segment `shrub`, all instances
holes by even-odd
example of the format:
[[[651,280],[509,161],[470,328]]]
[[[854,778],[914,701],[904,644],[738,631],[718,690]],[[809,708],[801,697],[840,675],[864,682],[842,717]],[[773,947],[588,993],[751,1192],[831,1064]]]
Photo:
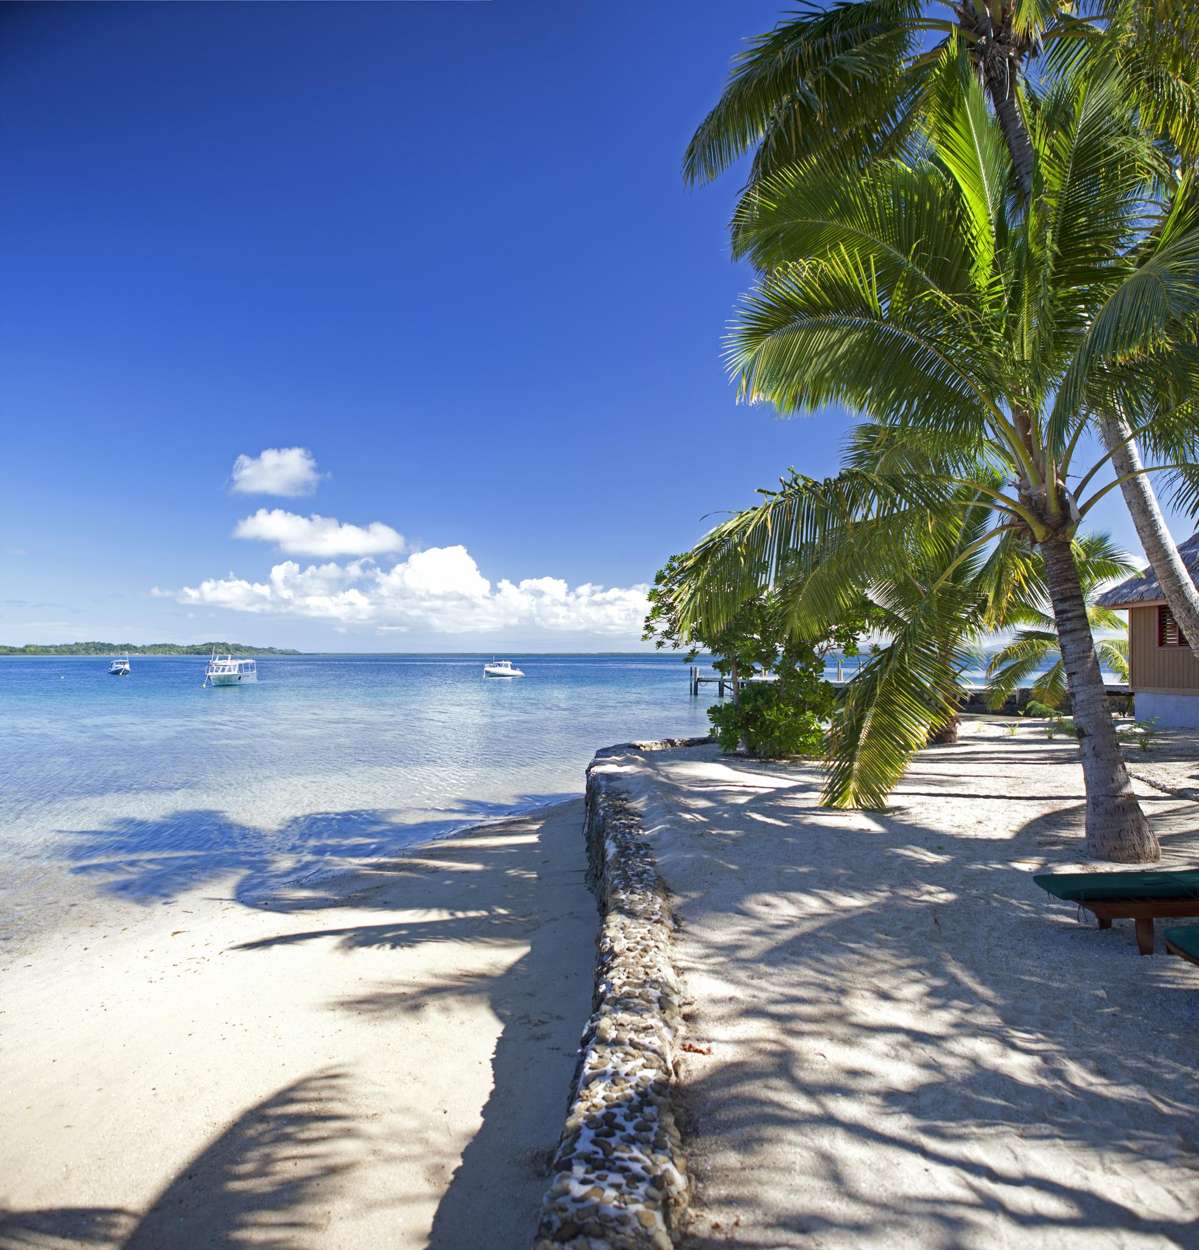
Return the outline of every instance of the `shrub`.
[[[864,598],[819,638],[796,638],[788,623],[785,599],[776,591],[763,591],[742,601],[729,616],[718,616],[718,627],[683,610],[688,579],[686,556],[672,556],[656,576],[643,636],[660,648],[686,649],[688,663],[705,652],[711,655],[712,667],[732,685],[734,699],[708,708],[714,732],[723,749],[732,752],[743,748],[763,758],[823,754],[827,727],[836,706],[836,689],[823,679],[825,656],[835,649],[848,658],[858,654],[858,640],[878,615]]]
[[[1059,712],[1056,709],[1038,701],[1030,699],[1025,706],[1023,713],[1026,716],[1040,718],[1055,718],[1059,716]]]
[[[802,655],[786,652],[775,670],[778,675],[776,680],[743,683],[738,703],[726,702],[713,706],[708,713],[721,748],[735,752],[743,741],[750,754],[767,758],[820,755],[824,751],[827,724],[836,705],[836,689],[822,677],[823,659],[812,650],[805,648]]]
[[[1159,733],[1157,718],[1148,720],[1136,721],[1133,726],[1123,728],[1119,730],[1117,735],[1120,742],[1125,745],[1138,745],[1142,751],[1148,751]]]

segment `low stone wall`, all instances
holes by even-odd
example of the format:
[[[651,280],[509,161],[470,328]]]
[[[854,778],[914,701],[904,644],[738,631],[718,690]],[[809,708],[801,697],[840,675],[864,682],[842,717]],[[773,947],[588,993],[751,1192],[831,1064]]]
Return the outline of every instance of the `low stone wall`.
[[[589,883],[596,893],[603,918],[599,939],[593,1012],[583,1033],[580,1060],[565,1127],[553,1164],[554,1175],[543,1203],[533,1250],[671,1250],[687,1206],[689,1187],[672,1101],[681,992],[671,959],[672,912],[637,812],[621,791],[619,772],[609,764],[614,755],[706,741],[699,739],[623,745],[599,752],[587,771],[586,832]]]

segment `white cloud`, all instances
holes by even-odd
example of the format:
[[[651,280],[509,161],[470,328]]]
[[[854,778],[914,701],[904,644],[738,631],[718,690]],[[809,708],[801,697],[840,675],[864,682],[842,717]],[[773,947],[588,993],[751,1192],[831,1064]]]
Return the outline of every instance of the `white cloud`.
[[[239,521],[233,532],[233,537],[271,542],[287,553],[328,557],[378,555],[402,551],[406,545],[403,537],[395,529],[381,522],[373,522],[364,527],[315,514],[306,517],[278,509],[260,508],[256,513]]]
[[[231,488],[234,492],[264,494],[290,497],[312,493],[316,488],[320,476],[315,459],[308,449],[300,447],[264,449],[257,458],[239,454],[234,464],[231,476]]]
[[[447,634],[482,633],[514,628],[604,635],[632,640],[639,637],[647,605],[647,585],[608,589],[588,582],[572,588],[562,579],[543,577],[491,585],[465,547],[459,545],[419,551],[385,569],[369,558],[343,564],[329,562],[302,567],[293,560],[275,565],[264,583],[237,578],[210,579],[179,591],[179,602],[253,613],[322,619],[340,626],[371,625],[388,632],[421,629]]]

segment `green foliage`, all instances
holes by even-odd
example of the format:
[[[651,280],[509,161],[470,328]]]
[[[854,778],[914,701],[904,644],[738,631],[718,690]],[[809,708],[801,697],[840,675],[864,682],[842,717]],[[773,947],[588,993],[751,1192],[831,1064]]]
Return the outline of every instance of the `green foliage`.
[[[726,90],[692,137],[684,159],[684,177],[693,184],[718,178],[751,151],[754,155],[741,209],[751,208],[758,187],[773,174],[803,165],[816,168],[829,159],[850,159],[859,165],[919,150],[920,132],[935,123],[938,107],[938,72],[957,45],[966,53],[972,72],[987,80],[986,63],[1003,65],[1002,74],[988,85],[991,106],[1010,83],[1022,113],[1033,112],[1041,84],[1068,71],[1105,71],[1117,74],[1122,102],[1137,115],[1140,123],[1186,165],[1199,154],[1199,7],[1179,0],[1095,0],[1083,6],[1058,0],[1027,0],[1014,4],[936,5],[918,0],[838,0],[833,4],[802,3],[768,33],[751,38],[734,60]]]
[[[878,550],[855,576],[862,579],[884,638],[873,650],[872,658],[850,684],[830,736],[824,797],[832,806],[881,808],[915,753],[956,716],[960,705],[960,672],[972,662],[968,647],[991,617],[995,587],[1009,579],[997,574],[1013,551],[1011,544],[998,543],[987,553],[989,505],[973,491],[960,490],[950,496],[952,507],[941,510],[933,526],[918,521],[892,535],[892,545]],[[838,562],[849,564],[854,556],[852,535]]]
[[[1023,715],[1035,718],[1047,718],[1051,720],[1057,718],[1058,713],[1056,708],[1042,703],[1034,699],[1030,699],[1024,708]]]
[[[757,505],[721,524],[682,559],[673,609],[682,628],[720,631],[747,597],[778,593],[793,632],[815,636],[864,595],[878,611],[887,643],[853,682],[832,727],[826,800],[840,806],[878,806],[932,730],[954,712],[961,649],[990,629],[1025,628],[1007,678],[1037,666],[1024,651],[1052,647],[1056,631],[1048,607],[1038,545],[1078,539],[1080,522],[1108,491],[1089,435],[1095,412],[1117,406],[1134,415],[1145,444],[1185,462],[1199,447],[1192,408],[1199,358],[1187,347],[1199,330],[1199,201],[1187,178],[1177,180],[1138,124],[1112,73],[1065,74],[1039,84],[1026,103],[1034,166],[1030,198],[1017,194],[1017,169],[961,42],[951,39],[927,65],[919,140],[893,159],[864,159],[860,149],[795,158],[758,170],[734,223],[734,245],[760,275],[731,330],[726,358],[746,400],[817,418],[837,404],[861,415],[839,475],[819,482],[793,473]],[[1038,691],[1048,701],[1066,676],[1060,667]]]
[[[0,646],[0,655],[19,656],[50,656],[173,655],[208,655],[213,651],[251,656],[300,656],[300,651],[267,647],[258,647],[219,641],[183,645],[162,643],[152,644],[112,643],[92,641],[63,644],[30,644],[22,646]]]
[[[1070,718],[1059,715],[1053,715],[1047,721],[1045,727],[1046,737],[1052,741],[1059,733],[1067,736],[1076,738],[1078,734],[1074,721]]]
[[[712,706],[708,714],[721,747],[727,751],[737,750],[742,743],[751,755],[769,758],[820,755],[824,750],[827,725],[836,707],[836,688],[823,679],[824,653],[809,645],[788,644],[770,667],[773,681],[762,678],[742,684],[737,699]]]
[[[1101,664],[1116,675],[1122,683],[1128,684],[1130,680],[1129,647],[1127,633],[1122,636],[1098,640],[1096,648]]]
[[[1015,690],[1035,675],[1029,695],[1039,704],[1058,710],[1066,698],[1067,682],[1040,556],[1034,557],[1033,576],[1010,601],[1005,623],[1016,628],[1013,638],[991,657],[987,671],[988,681],[987,702],[991,708],[1000,708]],[[1116,549],[1106,534],[1079,535],[1072,545],[1083,593],[1088,598],[1088,617],[1092,630],[1124,630],[1124,622],[1118,615],[1091,602],[1102,583],[1125,576],[1136,569],[1133,563]],[[1126,638],[1100,641],[1096,647],[1101,662],[1127,682]],[[1050,666],[1038,672],[1048,659]]]
[[[1199,384],[1199,192],[1189,168],[1199,132],[1199,63],[1193,55],[1199,24],[1177,0],[1101,0],[1082,8],[1051,0],[937,9],[918,0],[839,0],[831,5],[807,4],[739,56],[727,91],[693,138],[684,167],[693,182],[715,178],[753,148],[754,164],[733,221],[733,247],[759,271],[728,339],[727,360],[744,400],[818,418],[839,406],[869,420],[853,435],[842,473],[820,483],[794,473],[760,503],[721,525],[684,557],[673,610],[683,630],[720,631],[756,593],[779,594],[792,632],[814,635],[863,593],[882,614],[885,644],[851,684],[830,735],[827,802],[879,806],[933,726],[952,714],[961,649],[985,629],[1022,628],[1008,678],[1054,644],[1054,624],[1018,614],[1044,579],[1035,548],[1076,541],[1081,520],[1113,487],[1091,449],[1095,414],[1122,413],[1187,508],[1199,499]],[[1060,698],[1065,675],[1061,665],[1037,690],[1047,700]],[[1071,579],[1058,576],[1054,596],[1081,610]],[[1024,67],[1044,51],[1046,72],[1026,81]],[[1051,718],[1049,734],[1074,730],[1069,722]]]
[[[835,649],[847,658],[858,655],[858,639],[874,620],[864,597],[859,596],[832,622],[817,630],[798,631],[789,608],[798,583],[793,576],[784,580],[783,588],[750,594],[719,619],[683,614],[681,607],[690,593],[691,568],[686,555],[672,557],[656,576],[643,636],[661,648],[682,649],[688,662],[705,653],[711,656],[712,667],[731,683],[732,699],[708,709],[715,735],[727,751],[742,749],[764,757],[819,754],[824,747],[826,728],[836,706],[835,688],[823,679],[825,657]]]
[[[1158,738],[1160,731],[1157,718],[1137,721],[1131,726],[1127,726],[1119,730],[1117,735],[1120,742],[1125,745],[1136,745],[1143,751],[1148,751]]]

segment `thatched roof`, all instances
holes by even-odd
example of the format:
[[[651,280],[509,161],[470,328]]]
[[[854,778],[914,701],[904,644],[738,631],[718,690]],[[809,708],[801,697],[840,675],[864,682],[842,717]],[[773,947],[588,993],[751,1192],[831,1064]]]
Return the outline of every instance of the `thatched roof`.
[[[1108,608],[1123,608],[1137,605],[1164,602],[1165,597],[1151,569],[1147,569],[1145,573],[1129,578],[1098,596],[1095,601],[1098,605]],[[1179,546],[1179,553],[1192,578],[1199,586],[1199,531]]]

